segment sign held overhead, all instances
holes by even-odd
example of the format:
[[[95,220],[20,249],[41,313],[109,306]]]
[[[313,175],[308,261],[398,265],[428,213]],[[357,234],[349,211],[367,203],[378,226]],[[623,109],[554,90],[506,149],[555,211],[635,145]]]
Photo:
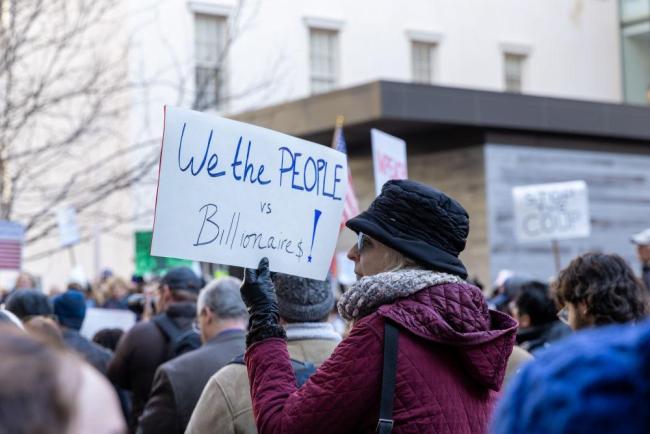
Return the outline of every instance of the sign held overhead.
[[[393,179],[408,179],[407,172],[406,141],[388,134],[376,129],[371,129],[371,136],[375,185],[377,197],[381,193],[381,189],[386,182]]]
[[[173,257],[254,268],[262,257],[269,257],[272,270],[321,280],[325,279],[336,245],[346,187],[347,167],[345,155],[330,148],[263,128],[180,108],[166,107],[151,255]]]
[[[527,242],[589,237],[590,233],[590,217],[587,184],[583,181],[570,181],[572,182],[553,183],[514,187],[512,191],[514,206],[515,234],[518,241]]]

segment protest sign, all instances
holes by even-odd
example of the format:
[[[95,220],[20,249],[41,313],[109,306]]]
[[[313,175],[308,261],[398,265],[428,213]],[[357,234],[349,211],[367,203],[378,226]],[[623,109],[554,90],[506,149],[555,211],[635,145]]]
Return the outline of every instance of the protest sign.
[[[102,329],[111,328],[117,328],[126,332],[136,323],[136,315],[132,312],[128,310],[109,309],[99,308],[88,308],[79,334],[91,340],[95,334]]]
[[[158,257],[150,255],[152,240],[152,231],[135,231],[135,274],[139,276],[145,276],[150,274],[159,275],[163,275],[172,268],[183,266],[192,267],[193,262],[189,260],[180,259],[168,257]]]
[[[381,189],[385,182],[392,179],[407,179],[407,170],[406,145],[405,141],[376,129],[371,129],[371,137],[376,195],[381,194]]]
[[[2,220],[4,221],[0,221],[0,270],[21,270],[23,240],[24,236],[24,227],[20,224],[15,222]]]
[[[76,212],[74,208],[66,207],[67,208],[62,208],[57,211],[57,218],[58,224],[60,245],[63,247],[71,246],[79,243],[80,237],[76,219]]]
[[[347,184],[347,164],[344,154],[330,148],[266,129],[193,111],[168,107],[166,109],[151,255],[173,257],[254,268],[262,257],[269,257],[272,270],[320,280],[325,279],[336,245]]]
[[[590,233],[590,218],[587,186],[584,181],[573,181],[569,182],[542,184],[514,187],[512,191],[514,204],[515,233],[517,240],[522,242],[566,239],[588,237]]]

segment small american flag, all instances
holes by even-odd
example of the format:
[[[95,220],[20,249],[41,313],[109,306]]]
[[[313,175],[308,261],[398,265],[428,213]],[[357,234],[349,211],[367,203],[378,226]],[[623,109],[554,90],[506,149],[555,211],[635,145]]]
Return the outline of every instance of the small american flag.
[[[351,172],[348,165],[348,175],[346,195],[345,194],[341,226],[345,225],[346,222],[359,214],[359,208],[357,199],[353,188]],[[332,148],[333,148],[347,155],[347,149],[345,139],[343,133],[343,116],[338,116],[336,120],[336,127],[334,133],[332,144]]]
[[[17,223],[8,221],[0,221],[0,269],[5,270],[21,270],[23,237],[24,237],[24,230],[23,226]]]

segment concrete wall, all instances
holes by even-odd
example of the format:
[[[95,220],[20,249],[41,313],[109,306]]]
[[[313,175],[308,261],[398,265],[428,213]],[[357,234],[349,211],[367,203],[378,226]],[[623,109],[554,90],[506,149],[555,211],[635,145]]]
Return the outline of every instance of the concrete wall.
[[[501,268],[528,273],[541,279],[547,279],[555,273],[551,242],[540,242],[518,243],[514,236],[513,209],[511,190],[513,186],[579,180],[586,181],[588,189],[591,226],[591,235],[586,238],[559,241],[561,266],[565,267],[575,256],[591,251],[619,254],[633,266],[636,272],[640,270],[635,247],[629,242],[631,235],[648,227],[650,209],[650,152],[637,149],[637,153],[632,153],[622,144],[609,146],[608,152],[594,151],[603,147],[594,142],[590,149],[576,149],[584,144],[576,143],[575,149],[561,149],[493,144],[486,145],[486,172],[490,267],[493,279]],[[538,139],[539,145],[544,145],[544,139]]]

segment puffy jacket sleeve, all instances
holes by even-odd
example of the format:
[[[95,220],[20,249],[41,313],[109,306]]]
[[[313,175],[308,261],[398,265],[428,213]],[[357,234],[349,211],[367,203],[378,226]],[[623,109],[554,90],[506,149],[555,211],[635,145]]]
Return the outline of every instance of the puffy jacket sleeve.
[[[340,343],[330,358],[312,375],[307,383],[298,390],[284,339],[271,338],[257,343],[248,348],[246,358],[255,418],[260,434],[359,432],[376,424],[378,412],[380,383],[383,353],[383,338],[365,318],[355,325],[350,335]]]

